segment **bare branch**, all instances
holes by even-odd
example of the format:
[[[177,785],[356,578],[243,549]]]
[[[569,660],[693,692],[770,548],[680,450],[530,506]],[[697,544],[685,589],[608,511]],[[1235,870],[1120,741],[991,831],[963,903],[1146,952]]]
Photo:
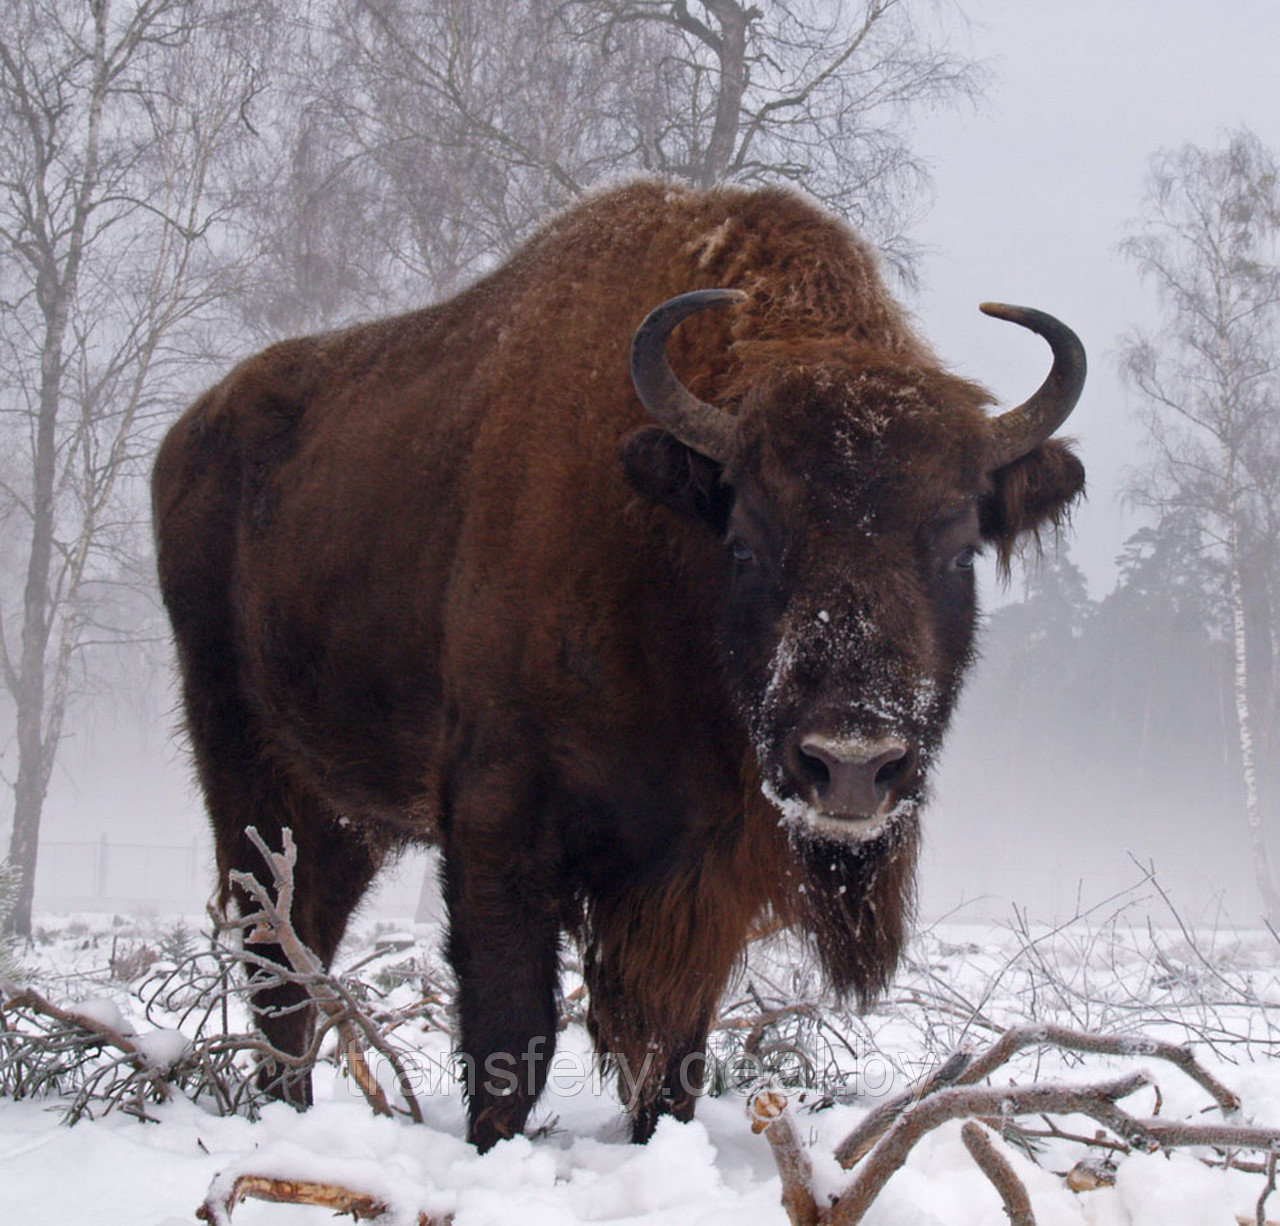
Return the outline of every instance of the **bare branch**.
[[[1003,1118],[1024,1114],[1086,1114],[1109,1125],[1115,1117],[1115,1101],[1151,1084],[1145,1073],[1135,1073],[1112,1081],[1077,1087],[1052,1084],[993,1088],[955,1087],[939,1090],[902,1115],[867,1157],[851,1184],[832,1207],[828,1221],[834,1226],[852,1226],[862,1218],[892,1174],[901,1167],[914,1145],[928,1132],[952,1118]]]
[[[850,1169],[868,1153],[876,1142],[903,1112],[937,1090],[956,1083],[970,1066],[974,1058],[970,1051],[962,1048],[952,1053],[944,1063],[904,1093],[882,1104],[867,1115],[858,1127],[836,1148],[836,1159],[843,1168]]]
[[[297,850],[290,828],[282,830],[283,851],[273,852],[254,826],[244,832],[261,854],[270,871],[275,899],[253,875],[239,872],[229,874],[231,882],[241,888],[260,909],[234,922],[236,927],[247,929],[246,942],[277,944],[296,973],[305,977],[313,999],[322,1013],[333,1020],[340,1034],[349,1068],[374,1112],[381,1115],[395,1114],[368,1065],[366,1048],[374,1048],[394,1070],[411,1119],[421,1124],[423,1116],[400,1057],[344,985],[326,972],[319,959],[299,938],[291,920]]]
[[[974,1121],[969,1121],[962,1128],[962,1139],[970,1154],[1000,1195],[1004,1208],[1012,1226],[1035,1226],[1035,1220],[1026,1189],[1007,1160],[1000,1154],[992,1143],[989,1131]]]
[[[1132,1038],[1082,1033],[1051,1025],[1011,1028],[989,1049],[973,1061],[956,1080],[961,1085],[975,1084],[1004,1064],[1017,1052],[1029,1046],[1048,1044],[1073,1051],[1120,1056],[1152,1056],[1172,1063],[1208,1091],[1224,1114],[1230,1115],[1240,1110],[1239,1098],[1219,1082],[1196,1060],[1189,1048],[1144,1037]]]
[[[822,1219],[812,1189],[812,1168],[807,1154],[800,1144],[791,1119],[786,1095],[778,1090],[771,1089],[758,1092],[748,1099],[747,1112],[753,1133],[763,1133],[771,1148],[782,1182],[782,1203],[793,1226],[817,1226]]]
[[[1261,1192],[1256,1206],[1255,1219],[1256,1226],[1267,1226],[1266,1217],[1266,1203],[1270,1196],[1275,1191],[1277,1179],[1277,1153],[1273,1151],[1268,1156],[1266,1162],[1266,1170],[1267,1180]]]
[[[222,1175],[216,1177],[204,1202],[196,1211],[197,1219],[222,1226],[230,1222],[235,1206],[249,1198],[275,1203],[301,1204],[327,1208],[336,1214],[350,1214],[354,1220],[379,1220],[392,1212],[392,1207],[371,1194],[353,1190],[340,1185],[309,1180],[284,1179],[265,1175],[242,1174],[235,1177],[228,1190]],[[417,1226],[445,1226],[452,1221],[452,1215],[441,1215],[418,1211]]]
[[[121,1053],[145,1080],[148,1088],[159,1102],[169,1101],[170,1089],[161,1072],[154,1067],[131,1040],[103,1022],[80,1012],[55,1006],[32,988],[19,988],[5,981],[0,981],[0,1015],[3,1011],[16,1012],[24,1010],[55,1020],[64,1026],[82,1031],[101,1046],[110,1047]],[[10,1024],[6,1024],[4,1029],[11,1030]]]

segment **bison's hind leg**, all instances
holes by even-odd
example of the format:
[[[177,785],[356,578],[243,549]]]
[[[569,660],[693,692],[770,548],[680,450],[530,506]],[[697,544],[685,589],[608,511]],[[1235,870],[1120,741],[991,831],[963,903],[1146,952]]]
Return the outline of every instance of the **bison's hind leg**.
[[[297,934],[328,965],[350,915],[377,868],[378,852],[344,827],[318,798],[304,794],[277,760],[244,685],[243,643],[233,586],[243,564],[237,550],[243,518],[240,502],[247,479],[240,466],[249,444],[231,437],[226,397],[234,397],[234,385],[209,394],[172,429],[161,448],[153,481],[159,584],[173,625],[182,677],[187,726],[214,835],[224,905],[231,895],[227,877],[233,870],[265,877],[266,865],[243,831],[254,825],[271,849],[282,847],[281,828],[292,827],[298,850],[293,921]],[[254,991],[252,1002],[262,1034],[275,1048],[294,1056],[305,1053],[314,1024],[306,989],[295,982]],[[302,1106],[311,1100],[309,1072],[264,1070],[266,1086],[273,1094]],[[258,419],[246,408],[235,416],[244,422],[275,423],[277,452],[291,418],[279,418],[279,406],[267,405]],[[254,951],[279,962],[280,951],[262,945]]]
[[[174,614],[183,674],[188,727],[214,836],[223,905],[233,900],[242,911],[250,902],[228,882],[231,872],[248,873],[268,886],[272,879],[259,851],[244,834],[253,825],[271,850],[283,847],[282,828],[292,828],[297,848],[292,921],[298,936],[328,967],[352,912],[378,868],[380,856],[362,837],[342,825],[321,802],[304,795],[270,756],[253,715],[238,693],[233,650],[205,624]],[[305,987],[290,981],[261,986],[250,994],[258,1029],[271,1045],[289,1056],[301,1056],[308,1050],[314,1029],[314,1010]],[[259,1082],[268,1093],[302,1108],[312,1101],[309,1069],[281,1069],[264,1064]],[[286,959],[277,947],[263,944],[249,947],[257,955],[283,965]]]

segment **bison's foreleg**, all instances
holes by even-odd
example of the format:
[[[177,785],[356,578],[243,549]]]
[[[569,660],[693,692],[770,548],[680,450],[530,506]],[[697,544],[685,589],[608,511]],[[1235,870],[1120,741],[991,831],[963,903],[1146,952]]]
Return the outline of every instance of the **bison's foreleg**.
[[[633,1143],[645,1143],[650,1139],[661,1116],[668,1114],[685,1123],[693,1118],[697,1098],[702,1092],[706,1078],[705,1044],[706,1030],[699,1037],[690,1036],[683,1042],[672,1044],[668,1037],[667,1046],[672,1049],[658,1065],[654,1075],[646,1084],[642,1082],[633,1086],[627,1070],[619,1066],[619,1087],[631,1118],[631,1134]]]
[[[558,909],[534,868],[538,859],[532,848],[513,848],[509,838],[495,840],[455,826],[447,840],[443,871],[450,921],[448,953],[458,983],[457,1016],[464,1085],[469,1111],[468,1139],[483,1152],[500,1140],[518,1134],[545,1083],[557,1033],[556,987],[558,975],[560,926]]]
[[[591,1000],[588,1023],[598,1054],[617,1069],[619,1097],[631,1118],[632,1141],[640,1144],[650,1139],[661,1115],[669,1114],[682,1121],[691,1120],[706,1079],[705,1045],[710,1022],[722,982],[688,982],[686,992],[680,998],[666,997],[643,982],[642,967],[611,968],[590,957],[587,969]]]
[[[592,908],[584,969],[591,1000],[588,1023],[598,1053],[617,1067],[620,1096],[632,1119],[632,1138],[639,1143],[649,1139],[661,1115],[670,1114],[681,1120],[691,1119],[706,1079],[705,1044],[723,989],[744,943],[749,911],[739,905],[735,895],[717,890],[715,873],[677,872],[651,888],[627,893]]]

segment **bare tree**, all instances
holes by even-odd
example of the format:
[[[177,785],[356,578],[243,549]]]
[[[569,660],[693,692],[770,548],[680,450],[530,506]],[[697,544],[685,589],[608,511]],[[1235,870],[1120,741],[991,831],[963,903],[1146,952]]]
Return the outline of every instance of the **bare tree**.
[[[349,235],[362,230],[373,238],[364,251],[383,250],[383,291],[405,287],[406,298],[450,292],[506,256],[549,213],[602,179],[643,165],[638,141],[619,124],[619,116],[656,108],[649,74],[662,49],[642,30],[618,54],[570,31],[549,0],[335,0],[312,17],[315,25],[298,90],[310,99],[297,140],[325,150],[312,189],[335,201],[359,196],[359,209],[341,209]]]
[[[779,0],[760,5],[728,0],[569,0],[561,9],[575,38],[599,37],[603,49],[622,48],[627,27],[638,27],[658,36],[660,55],[652,65],[657,106],[621,120],[633,130],[642,166],[707,188],[720,182],[797,184],[855,223],[904,271],[910,270],[911,250],[906,233],[927,182],[926,168],[911,150],[905,121],[912,106],[948,104],[974,97],[984,85],[984,70],[951,52],[929,30],[929,15],[937,6],[915,0]]]
[[[0,515],[19,546],[12,555],[22,596],[0,608],[0,671],[14,710],[17,755],[9,861],[23,874],[18,902],[7,922],[8,932],[28,936],[42,808],[84,652],[96,643],[122,637],[120,592],[132,590],[138,554],[146,552],[139,482],[155,426],[199,355],[197,329],[228,288],[228,264],[215,253],[227,200],[221,160],[240,130],[254,77],[242,45],[255,20],[247,5],[231,10],[197,0],[2,0],[0,15],[0,239],[6,252],[0,279],[0,419],[10,463],[0,475]]]
[[[759,7],[732,0],[323,0],[313,8],[293,92],[300,100],[294,148],[311,159],[300,202],[330,201],[322,225],[341,224],[344,245],[370,235],[354,264],[372,270],[380,242],[383,264],[368,280],[408,299],[452,290],[507,255],[547,213],[601,182],[629,173],[657,173],[695,184],[787,182],[802,187],[851,220],[882,248],[900,271],[910,271],[912,250],[906,235],[927,177],[910,148],[905,121],[912,107],[974,97],[983,85],[983,70],[949,52],[926,23],[933,5],[921,0],[781,0]]]
[[[1280,187],[1275,159],[1253,134],[1241,130],[1216,150],[1190,146],[1156,155],[1149,181],[1145,219],[1125,243],[1124,251],[1156,286],[1164,309],[1164,325],[1156,337],[1133,335],[1124,349],[1124,370],[1146,400],[1150,459],[1135,491],[1139,499],[1162,514],[1192,515],[1204,545],[1218,560],[1223,579],[1244,805],[1260,895],[1271,922],[1280,925],[1280,894],[1271,867],[1267,832],[1280,814],[1280,728],[1276,725],[1280,650]]]

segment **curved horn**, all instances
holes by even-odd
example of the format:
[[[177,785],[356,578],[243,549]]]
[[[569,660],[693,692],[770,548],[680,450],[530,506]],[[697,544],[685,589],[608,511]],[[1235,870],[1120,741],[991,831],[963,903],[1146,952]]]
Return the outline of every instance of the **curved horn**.
[[[1025,455],[1055,432],[1071,413],[1082,391],[1087,367],[1085,351],[1079,339],[1071,329],[1052,316],[1035,309],[996,303],[982,303],[979,309],[985,314],[1018,324],[1044,337],[1052,349],[1054,361],[1051,370],[1041,386],[1025,403],[998,416],[991,423],[992,435],[987,464],[990,472]]]
[[[730,415],[700,400],[681,384],[670,367],[665,354],[665,346],[670,333],[682,320],[713,305],[744,300],[748,296],[741,291],[728,289],[709,289],[685,293],[670,299],[651,311],[637,329],[632,340],[630,362],[632,380],[639,398],[652,415],[678,440],[711,459],[725,464],[732,455],[736,425]]]

